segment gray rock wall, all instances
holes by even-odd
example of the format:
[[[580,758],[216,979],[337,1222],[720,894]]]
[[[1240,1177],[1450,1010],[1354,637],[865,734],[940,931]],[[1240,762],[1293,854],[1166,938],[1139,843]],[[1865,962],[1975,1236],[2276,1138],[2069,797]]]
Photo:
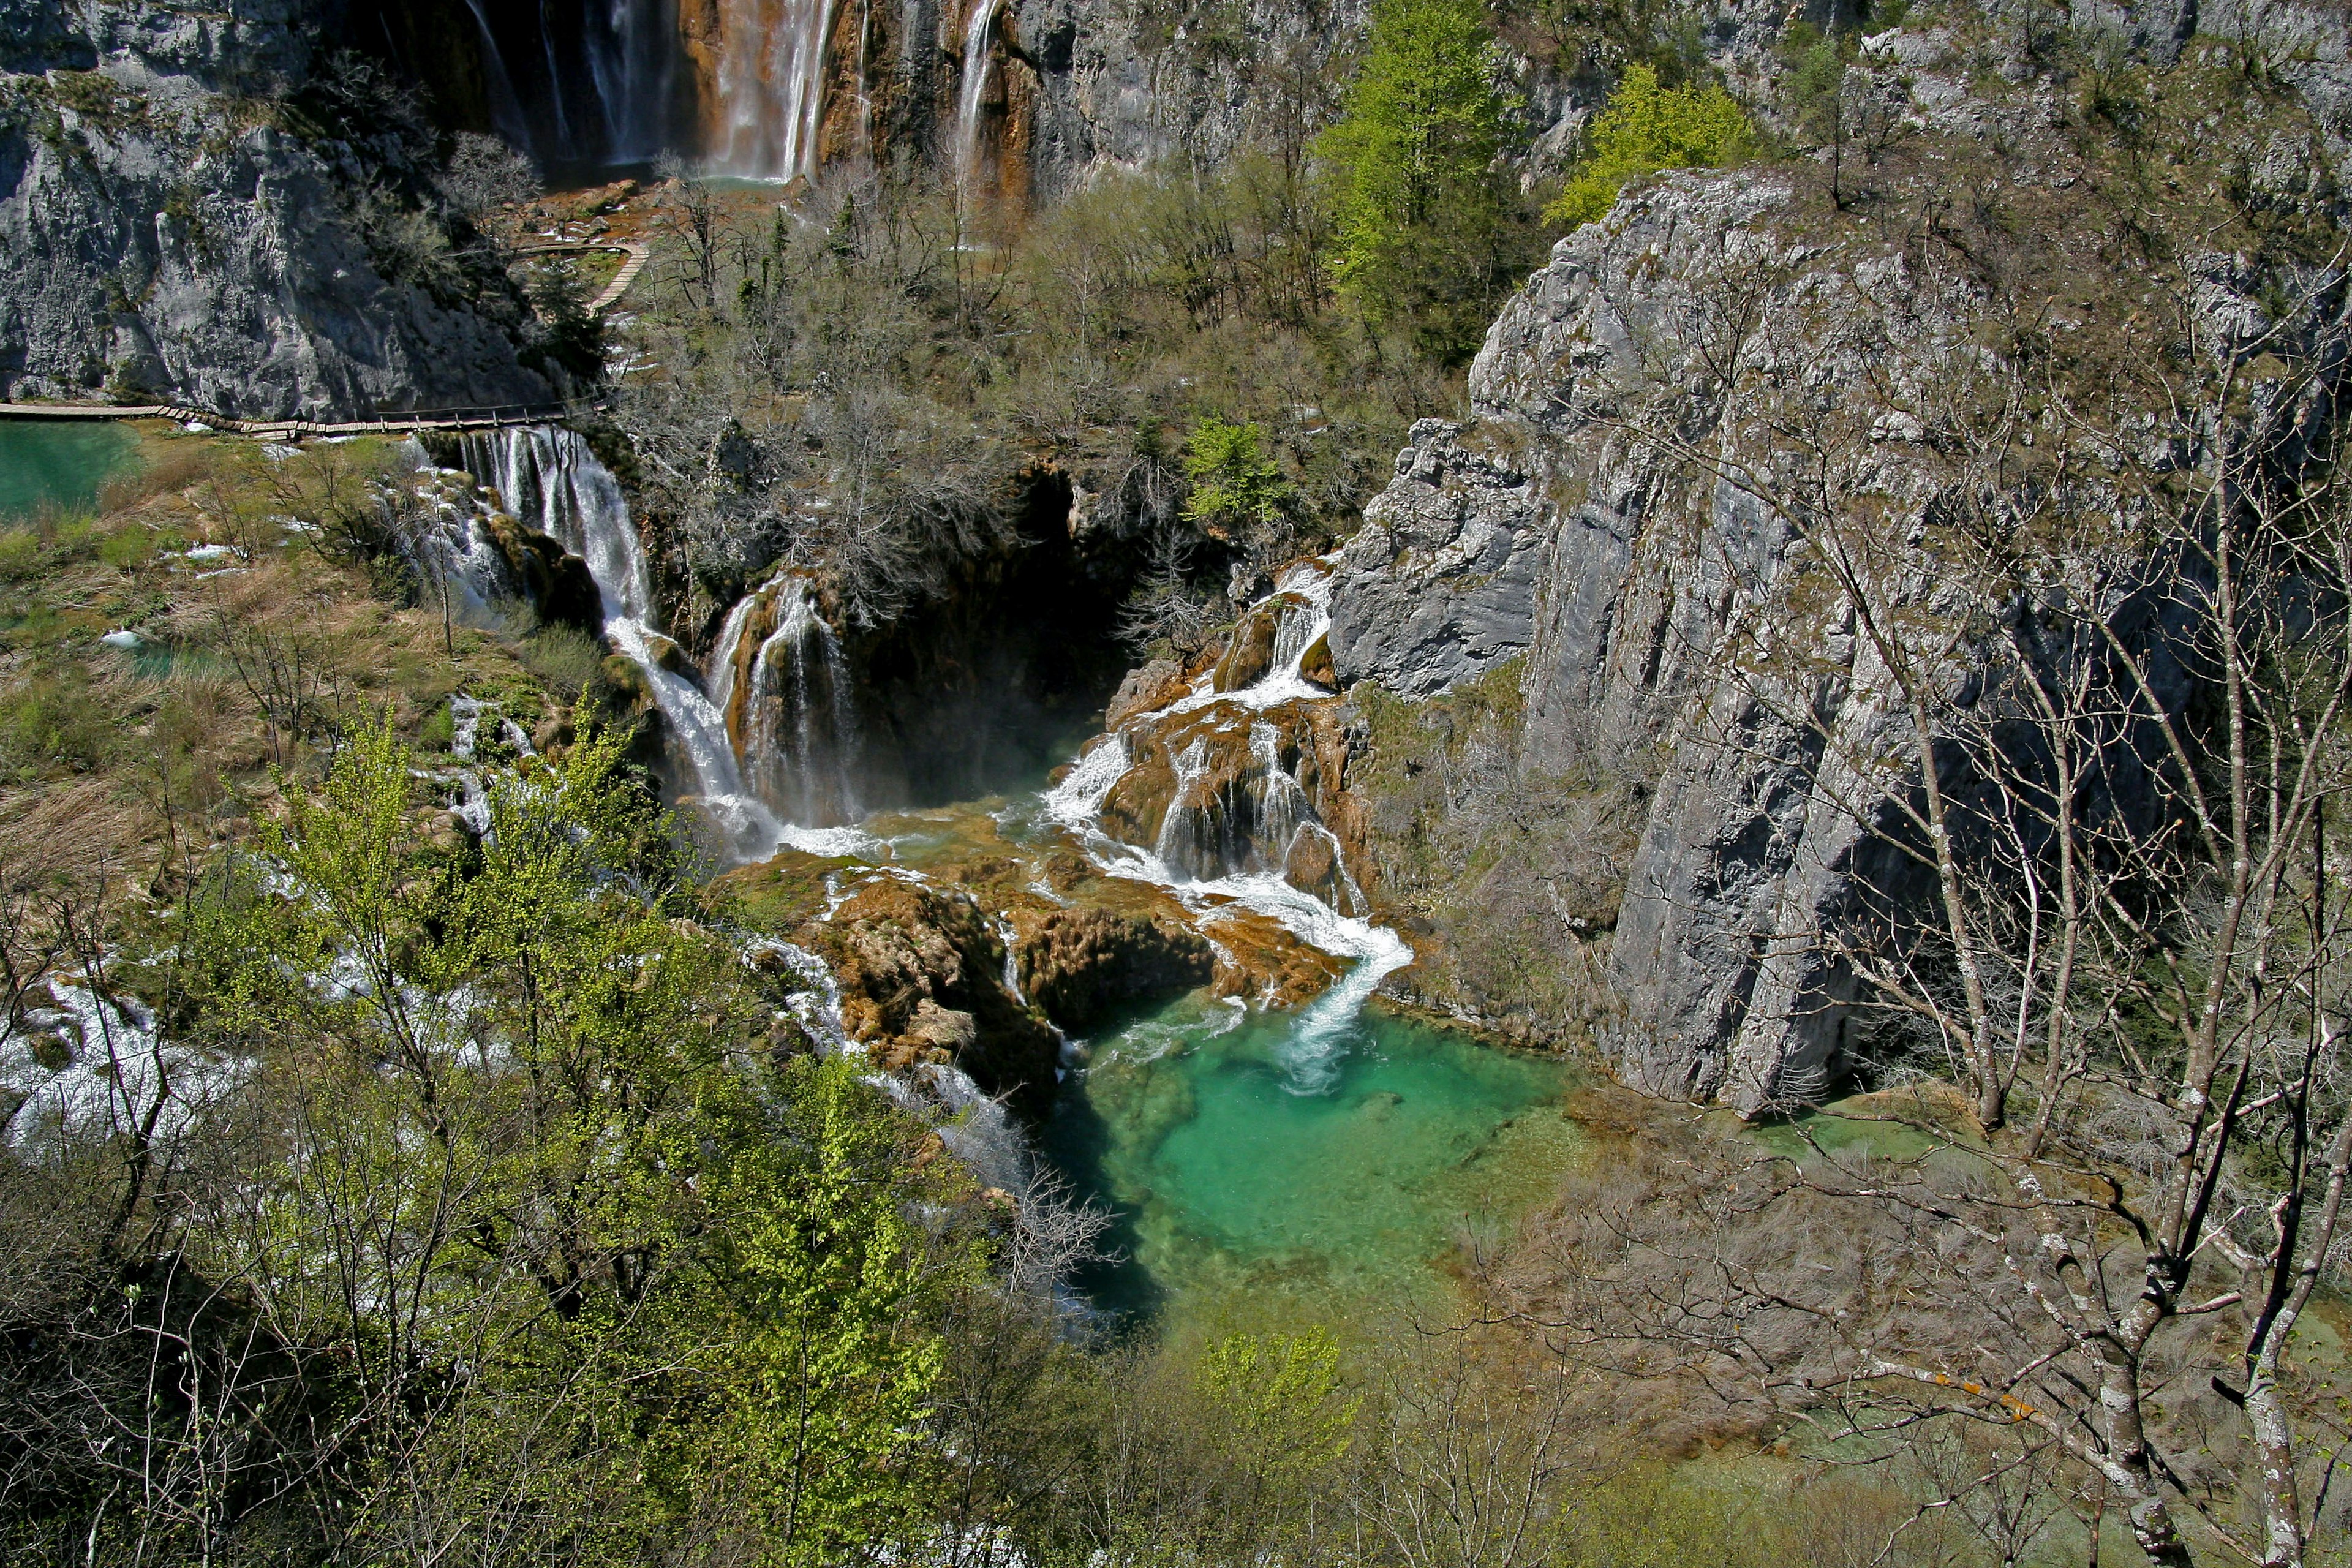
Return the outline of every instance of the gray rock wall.
[[[0,79],[0,397],[142,400],[167,397],[236,416],[357,418],[383,409],[546,402],[551,384],[520,362],[509,333],[467,306],[384,276],[349,216],[351,187],[368,177],[365,149],[320,145],[278,103],[309,69],[308,10],[297,0],[240,7],[236,16],[112,2],[68,12],[37,0],[0,0],[0,35],[17,41]]]
[[[1978,332],[1990,300],[1964,268],[1919,270],[1906,247],[1824,218],[1825,202],[1769,170],[1671,175],[1627,194],[1608,217],[1566,237],[1496,321],[1469,376],[1470,418],[1421,423],[1335,574],[1331,646],[1339,677],[1423,699],[1522,657],[1522,749],[1539,772],[1591,771],[1641,781],[1649,801],[1609,952],[1619,1017],[1605,1042],[1623,1079],[1648,1091],[1759,1109],[1816,1094],[1863,1038],[1851,976],[1825,957],[1819,932],[1926,903],[1932,884],[1882,829],[1895,820],[1885,776],[1916,778],[1917,737],[1897,683],[1838,602],[1798,594],[1793,531],[1759,497],[1809,408],[1876,399],[1887,412],[1855,440],[1855,479],[1887,521],[1868,591],[1894,615],[1911,608],[1939,623],[2001,608],[1962,602],[1917,545],[1924,510],[1951,473],[1897,411],[1925,405],[1956,368],[1995,364]],[[1936,70],[1943,51],[1932,39],[1888,36],[1912,81],[1919,132],[2001,142],[2024,182],[2046,182],[2056,212],[2079,174],[2042,100],[2029,91],[1995,111]],[[2239,258],[2192,258],[2186,294],[2217,342],[2231,321],[2256,320],[2254,272]],[[2303,30],[2313,115],[2334,133],[2334,22]],[[2308,343],[2316,363],[2343,353],[2343,301],[2322,289]],[[1941,671],[1937,713],[1979,699],[1982,670],[1958,663]],[[1724,396],[1720,359],[1735,322],[1744,346],[1736,397]],[[1937,752],[1945,788],[1966,792],[1960,757]]]

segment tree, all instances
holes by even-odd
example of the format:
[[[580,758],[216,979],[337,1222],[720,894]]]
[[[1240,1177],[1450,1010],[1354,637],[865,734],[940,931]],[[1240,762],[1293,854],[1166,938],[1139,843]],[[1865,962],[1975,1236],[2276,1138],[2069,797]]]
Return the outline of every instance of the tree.
[[[1605,214],[1623,184],[1665,169],[1721,165],[1738,159],[1753,144],[1752,130],[1738,103],[1721,87],[1689,84],[1664,89],[1652,66],[1631,67],[1588,132],[1591,153],[1543,214],[1546,222],[1579,226]]]
[[[1463,359],[1483,333],[1493,299],[1510,276],[1515,217],[1493,165],[1507,143],[1510,103],[1497,84],[1503,66],[1475,0],[1383,0],[1374,7],[1367,57],[1348,94],[1344,115],[1316,143],[1338,180],[1334,263],[1340,287],[1375,325],[1400,324],[1422,353],[1443,361]]]
[[[1192,488],[1184,506],[1184,517],[1214,537],[1227,541],[1252,540],[1280,523],[1290,489],[1278,464],[1265,450],[1264,432],[1255,423],[1234,423],[1211,416],[1196,424],[1185,446],[1184,468]]]

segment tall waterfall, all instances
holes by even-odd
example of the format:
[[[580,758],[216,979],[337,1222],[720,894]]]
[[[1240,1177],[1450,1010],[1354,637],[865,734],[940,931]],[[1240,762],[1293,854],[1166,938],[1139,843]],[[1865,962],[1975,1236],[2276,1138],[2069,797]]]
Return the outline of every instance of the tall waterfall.
[[[668,140],[667,110],[676,56],[676,19],[671,0],[605,0],[602,28],[591,27],[585,40],[587,59],[604,123],[608,158],[620,162],[649,160],[663,151]]]
[[[650,621],[652,598],[643,549],[618,482],[574,431],[531,426],[465,437],[465,466],[497,492],[502,503],[518,520],[550,535],[585,561],[600,589],[608,637],[615,648],[640,668],[665,719],[692,785],[688,791],[722,835],[729,856],[740,859],[760,858],[785,843],[835,853],[864,841],[861,835],[806,831],[787,826],[745,786],[725,715],[694,681],[673,671],[656,653],[657,634]]]
[[[532,142],[528,121],[481,0],[466,0],[478,30],[483,57],[485,83],[492,121],[500,135],[518,145],[529,145]]]
[[[485,0],[466,0],[478,36],[483,77],[491,120],[501,135],[546,161],[576,165],[636,162],[652,158],[669,145],[677,128],[672,122],[673,87],[681,55],[677,0],[533,0],[530,5],[502,5]]]
[[[834,0],[716,0],[719,32],[715,89],[719,116],[709,150],[713,167],[725,174],[749,177],[785,179],[814,174],[823,114],[827,48],[835,14]]]
[[[989,39],[1002,0],[972,0],[973,6],[965,35],[954,149],[954,173],[960,187],[969,193],[977,187],[980,170],[979,133],[982,101],[990,68]]]

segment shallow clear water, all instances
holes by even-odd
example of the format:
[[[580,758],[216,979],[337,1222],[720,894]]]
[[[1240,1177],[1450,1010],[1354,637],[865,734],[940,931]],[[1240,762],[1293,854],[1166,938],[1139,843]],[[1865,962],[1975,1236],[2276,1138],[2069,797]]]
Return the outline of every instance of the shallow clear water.
[[[1574,1154],[1578,1135],[1562,1105],[1570,1079],[1560,1064],[1500,1050],[1375,1009],[1318,1036],[1313,1011],[1246,1015],[1224,1004],[1192,999],[1097,1037],[1086,1069],[1071,1071],[1043,1142],[1053,1162],[1121,1218],[1111,1242],[1127,1256],[1079,1282],[1099,1308],[1124,1318],[1213,1310],[1220,1300],[1245,1291],[1261,1309],[1285,1295],[1336,1313],[1435,1302],[1465,1240],[1502,1238]]]
[[[94,505],[104,481],[136,463],[138,440],[134,433],[114,422],[0,419],[0,522],[34,517],[47,507],[71,510]]]

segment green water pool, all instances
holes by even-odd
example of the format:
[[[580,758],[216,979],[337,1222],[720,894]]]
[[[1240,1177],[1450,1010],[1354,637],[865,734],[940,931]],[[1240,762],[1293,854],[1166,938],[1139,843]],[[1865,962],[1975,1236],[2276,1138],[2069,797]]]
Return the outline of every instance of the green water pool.
[[[1081,1190],[1119,1216],[1109,1242],[1123,1256],[1077,1281],[1097,1308],[1126,1320],[1218,1311],[1222,1303],[1246,1301],[1255,1312],[1299,1307],[1332,1317],[1433,1305],[1444,1298],[1447,1265],[1469,1237],[1499,1240],[1549,1190],[1578,1148],[1578,1131],[1564,1112],[1569,1071],[1549,1060],[1508,1052],[1375,1009],[1331,1028],[1314,1013],[1249,1013],[1197,997],[1096,1038],[1084,1069],[1070,1072],[1044,1140],[1047,1155]]]
[[[35,517],[47,507],[68,510],[94,506],[104,482],[137,464],[139,442],[134,431],[112,421],[76,421],[0,418],[0,524]]]

